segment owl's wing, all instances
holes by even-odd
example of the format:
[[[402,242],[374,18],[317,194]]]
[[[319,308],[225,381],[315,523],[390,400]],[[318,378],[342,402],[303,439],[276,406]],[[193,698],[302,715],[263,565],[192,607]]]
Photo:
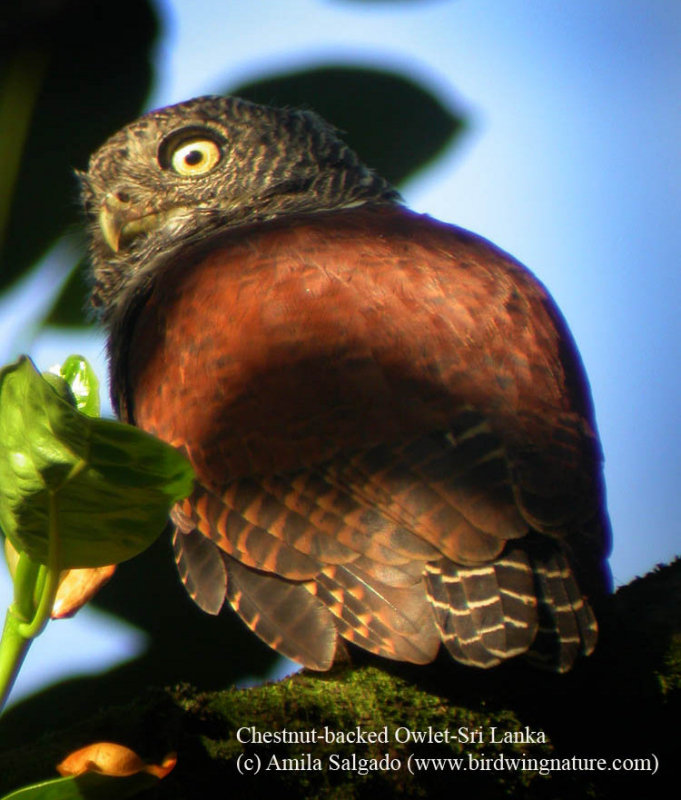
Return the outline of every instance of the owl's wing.
[[[337,458],[311,472],[235,480],[221,496],[202,487],[182,507],[202,548],[210,546],[217,576],[212,577],[201,559],[194,570],[186,570],[187,552],[193,542],[187,534],[176,534],[177,560],[187,587],[199,602],[191,586],[217,593],[220,603],[225,595],[257,635],[289,657],[316,669],[328,668],[333,658],[336,633],[378,655],[419,663],[432,661],[442,640],[457,661],[476,666],[491,666],[506,658],[531,650],[535,658],[556,669],[568,668],[580,652],[590,653],[596,643],[596,621],[575,578],[568,534],[579,537],[581,531],[556,528],[553,514],[540,534],[535,506],[532,529],[503,444],[473,410],[461,413],[455,429],[391,447],[384,445]],[[567,500],[556,486],[557,506]],[[220,578],[223,565],[228,580]]]

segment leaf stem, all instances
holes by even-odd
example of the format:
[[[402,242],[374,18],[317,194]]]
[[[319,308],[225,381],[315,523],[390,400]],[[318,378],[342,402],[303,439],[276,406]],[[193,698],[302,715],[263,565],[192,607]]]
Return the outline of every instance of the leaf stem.
[[[20,630],[21,622],[13,605],[7,611],[4,628],[0,642],[0,711],[3,709],[32,640],[25,637]]]
[[[4,706],[33,638],[40,634],[49,620],[56,596],[60,577],[59,560],[58,502],[56,492],[49,492],[49,512],[48,565],[40,564],[33,561],[25,551],[20,552],[14,578],[14,601],[7,612],[0,647],[0,712]]]
[[[31,594],[35,596],[33,614],[20,626],[20,632],[27,638],[31,639],[40,634],[49,620],[57,591],[60,573],[59,563],[58,499],[56,491],[49,491],[49,510],[48,523],[49,527],[48,546],[48,566],[40,565],[36,579],[35,592]]]
[[[12,607],[18,619],[25,621],[32,619],[37,600],[35,592],[41,565],[33,560],[24,552],[20,550],[14,578],[14,601]]]

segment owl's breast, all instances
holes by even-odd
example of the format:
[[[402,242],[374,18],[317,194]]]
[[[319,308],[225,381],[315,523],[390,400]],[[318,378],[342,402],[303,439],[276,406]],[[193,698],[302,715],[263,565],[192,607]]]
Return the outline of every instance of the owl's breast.
[[[491,417],[501,429],[526,415],[572,413],[590,416],[579,363],[565,362],[565,344],[543,287],[513,261],[479,238],[398,208],[333,212],[249,227],[218,235],[179,256],[158,275],[151,295],[132,326],[126,380],[135,423],[189,452],[198,472],[216,484],[240,475],[285,472],[330,459],[337,452],[446,429],[463,408],[473,408]]]

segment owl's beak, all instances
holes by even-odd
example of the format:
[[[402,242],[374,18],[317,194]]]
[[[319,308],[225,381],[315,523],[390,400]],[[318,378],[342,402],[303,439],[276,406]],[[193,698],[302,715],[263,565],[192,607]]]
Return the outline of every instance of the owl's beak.
[[[120,235],[122,227],[119,220],[104,207],[100,210],[99,219],[99,224],[104,240],[112,251],[119,252]]]
[[[134,210],[128,201],[120,198],[119,193],[113,192],[106,196],[100,208],[98,220],[101,232],[105,242],[113,252],[118,252],[124,243],[131,240],[140,234],[148,232],[156,228],[165,215],[157,211],[151,211],[145,214],[140,214],[139,209]]]
[[[115,193],[108,193],[101,206],[98,219],[101,232],[106,243],[112,251],[119,252],[122,231],[131,218],[130,209],[129,205],[118,198]]]

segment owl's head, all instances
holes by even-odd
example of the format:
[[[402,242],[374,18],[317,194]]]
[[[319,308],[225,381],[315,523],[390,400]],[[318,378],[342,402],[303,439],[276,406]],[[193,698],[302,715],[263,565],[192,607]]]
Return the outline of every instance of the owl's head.
[[[374,202],[391,202],[399,197],[394,189],[362,163],[354,152],[343,143],[333,128],[313,112],[260,106],[235,97],[206,96],[150,112],[112,136],[91,158],[87,173],[78,173],[82,188],[82,200],[89,226],[93,280],[92,303],[106,320],[134,286],[145,280],[180,247],[228,227],[275,218],[285,214],[328,210]]]

